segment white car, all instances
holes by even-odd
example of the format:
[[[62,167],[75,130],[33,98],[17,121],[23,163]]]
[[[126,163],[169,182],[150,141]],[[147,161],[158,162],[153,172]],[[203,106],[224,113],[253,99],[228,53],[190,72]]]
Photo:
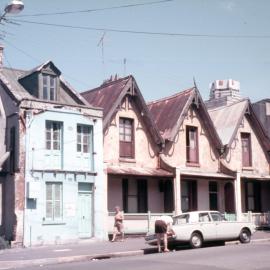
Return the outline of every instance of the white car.
[[[229,241],[238,240],[242,243],[249,243],[252,235],[255,231],[255,224],[248,222],[226,221],[224,217],[220,212],[214,211],[195,211],[193,212],[189,212],[173,217],[174,222],[172,228],[175,233],[175,237],[169,237],[168,240],[170,245],[176,245],[182,243],[189,243],[192,248],[199,248],[206,242],[212,242],[217,241],[222,242]],[[147,234],[145,238],[146,242],[151,245],[156,245],[157,241],[154,232]]]

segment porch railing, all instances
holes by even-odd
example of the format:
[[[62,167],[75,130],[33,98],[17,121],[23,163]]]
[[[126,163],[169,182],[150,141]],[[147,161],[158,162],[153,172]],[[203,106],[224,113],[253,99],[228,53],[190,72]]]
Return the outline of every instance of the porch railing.
[[[124,213],[124,229],[125,233],[130,234],[144,234],[154,229],[154,224],[157,218],[162,215],[166,215],[173,216],[175,213],[154,213],[150,211],[146,213]],[[249,221],[254,223],[258,228],[269,227],[270,229],[270,212],[262,213],[256,213],[248,212],[243,214],[242,212],[241,221]],[[108,231],[110,235],[113,232],[114,220],[114,212],[109,212],[108,221]],[[225,213],[226,220],[231,221],[236,221],[237,219],[236,214],[231,214]]]
[[[173,213],[154,213],[149,211],[146,213],[124,213],[124,230],[126,234],[145,234],[150,231],[155,229],[154,228],[154,224],[158,217],[162,216],[163,215],[173,216],[175,214]],[[110,235],[113,232],[114,220],[114,212],[109,212],[108,221],[108,231]]]
[[[249,212],[244,213],[243,212],[240,220],[242,221],[246,221],[254,223],[257,227],[261,228],[265,227],[269,227],[270,229],[270,212],[260,213],[253,213],[249,211]],[[225,213],[225,216],[226,220],[231,221],[236,221],[237,219],[236,214],[229,214]]]

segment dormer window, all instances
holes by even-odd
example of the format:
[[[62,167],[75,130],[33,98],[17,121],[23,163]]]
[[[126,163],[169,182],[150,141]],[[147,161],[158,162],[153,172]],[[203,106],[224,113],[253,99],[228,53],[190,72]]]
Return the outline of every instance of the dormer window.
[[[44,100],[48,100],[55,101],[57,96],[56,93],[56,76],[49,75],[47,74],[42,74],[43,77],[42,82],[42,90],[43,98]]]

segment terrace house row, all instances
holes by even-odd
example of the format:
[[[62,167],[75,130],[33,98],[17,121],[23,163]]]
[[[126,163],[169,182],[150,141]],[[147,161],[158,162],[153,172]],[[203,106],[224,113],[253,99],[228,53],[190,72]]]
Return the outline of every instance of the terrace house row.
[[[214,115],[205,105],[196,86],[169,97],[146,104],[133,76],[107,81],[98,88],[81,93],[91,105],[104,108],[104,165],[107,171],[108,191],[108,209],[110,213],[116,205],[120,205],[126,213],[126,232],[146,231],[158,213],[179,213],[184,211],[208,209],[217,210],[228,213],[236,213],[238,218],[242,218],[242,213],[249,210],[254,211],[258,208],[246,207],[246,204],[259,199],[254,197],[252,192],[256,185],[250,184],[246,177],[251,177],[253,183],[258,182],[258,176],[263,174],[266,181],[261,189],[260,201],[263,206],[262,211],[269,211],[270,205],[264,198],[269,192],[269,163],[268,159],[269,143],[247,100],[242,100],[245,105],[243,110],[237,111],[238,117],[230,116],[237,124],[231,137],[242,136],[242,140],[235,149],[223,139],[223,134],[215,120]],[[252,133],[254,156],[263,162],[257,166],[259,172],[250,176],[249,169],[242,173],[241,151],[245,151],[245,136],[248,131]],[[248,119],[244,131],[239,129],[246,116]],[[155,213],[153,218],[149,220],[149,212]],[[112,219],[109,218],[109,228],[112,228]]]
[[[1,67],[0,74],[0,91],[1,159],[0,188],[1,192],[0,219],[0,234],[15,244],[27,246],[74,241],[86,237],[107,238],[106,217],[106,205],[102,202],[107,193],[103,175],[102,109],[91,107],[63,78],[60,71],[52,62],[49,61],[29,71]]]

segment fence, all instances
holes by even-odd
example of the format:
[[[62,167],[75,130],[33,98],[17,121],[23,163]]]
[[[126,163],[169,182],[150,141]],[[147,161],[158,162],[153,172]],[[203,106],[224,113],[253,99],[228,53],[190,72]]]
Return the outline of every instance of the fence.
[[[124,226],[126,234],[145,234],[150,231],[154,231],[154,224],[157,218],[162,215],[166,215],[173,216],[175,213],[153,213],[149,211],[146,213],[124,213]],[[270,227],[270,212],[264,213],[256,213],[249,212],[245,213],[242,213],[241,221],[249,221],[254,223],[258,227]],[[114,212],[109,212],[108,223],[108,231],[110,235],[113,231],[114,221]],[[226,220],[231,221],[236,221],[237,219],[236,214],[231,214],[225,213]]]
[[[124,229],[126,234],[145,234],[150,231],[155,229],[154,228],[154,224],[157,218],[163,215],[173,216],[173,213],[153,213],[149,211],[146,213],[125,213],[124,216]],[[114,212],[109,212],[108,223],[108,230],[109,234],[111,234],[113,230],[114,220]]]

